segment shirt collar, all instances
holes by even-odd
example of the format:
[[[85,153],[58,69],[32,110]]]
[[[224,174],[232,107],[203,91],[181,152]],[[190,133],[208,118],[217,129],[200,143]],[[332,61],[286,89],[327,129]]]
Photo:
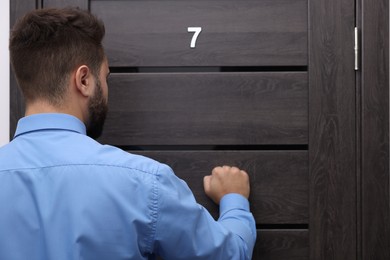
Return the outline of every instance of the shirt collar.
[[[86,128],[83,122],[82,122],[77,118],[73,116],[68,114],[50,113],[46,113],[42,114],[36,114],[24,117],[19,120],[17,126],[14,138],[18,136],[26,133],[35,131],[52,129],[60,130],[64,130],[73,131],[82,134],[86,135]]]

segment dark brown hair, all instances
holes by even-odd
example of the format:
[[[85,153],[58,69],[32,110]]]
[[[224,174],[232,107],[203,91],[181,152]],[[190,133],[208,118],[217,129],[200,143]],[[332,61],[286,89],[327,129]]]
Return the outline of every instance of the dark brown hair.
[[[17,21],[11,32],[10,41],[10,56],[12,65],[19,85],[27,102],[42,98],[55,105],[60,104],[64,96],[69,78],[71,72],[79,66],[84,64],[90,67],[92,75],[98,77],[104,57],[104,51],[101,43],[105,33],[104,23],[88,12],[76,8],[50,9],[41,9],[30,12]]]

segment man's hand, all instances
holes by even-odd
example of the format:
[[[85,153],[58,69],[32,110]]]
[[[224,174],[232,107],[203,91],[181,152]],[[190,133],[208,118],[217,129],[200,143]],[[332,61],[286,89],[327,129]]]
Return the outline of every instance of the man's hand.
[[[206,194],[217,204],[219,204],[222,197],[227,194],[231,193],[235,193],[240,194],[247,198],[249,197],[250,191],[249,178],[248,174],[244,171],[236,167],[225,166],[221,167],[215,167],[210,175],[204,177],[204,189]]]

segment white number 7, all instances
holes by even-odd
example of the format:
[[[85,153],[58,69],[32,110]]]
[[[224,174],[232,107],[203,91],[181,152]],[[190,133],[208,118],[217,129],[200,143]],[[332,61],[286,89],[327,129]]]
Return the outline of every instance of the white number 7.
[[[200,27],[188,27],[188,32],[194,32],[194,34],[191,41],[190,46],[191,48],[195,48],[197,38],[202,30],[202,28]]]

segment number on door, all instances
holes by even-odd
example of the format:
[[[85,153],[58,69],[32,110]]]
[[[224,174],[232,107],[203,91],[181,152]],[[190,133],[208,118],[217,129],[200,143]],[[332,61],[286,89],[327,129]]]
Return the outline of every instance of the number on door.
[[[199,35],[202,30],[202,28],[200,27],[188,27],[188,32],[193,32],[194,34],[191,40],[190,47],[191,48],[195,48],[197,39]]]

